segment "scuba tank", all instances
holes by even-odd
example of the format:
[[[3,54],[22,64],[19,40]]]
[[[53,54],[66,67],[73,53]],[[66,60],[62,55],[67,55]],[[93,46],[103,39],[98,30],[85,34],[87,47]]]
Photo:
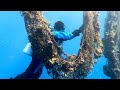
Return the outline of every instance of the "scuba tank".
[[[32,52],[31,43],[28,43],[23,50],[24,53],[30,56],[32,56]]]

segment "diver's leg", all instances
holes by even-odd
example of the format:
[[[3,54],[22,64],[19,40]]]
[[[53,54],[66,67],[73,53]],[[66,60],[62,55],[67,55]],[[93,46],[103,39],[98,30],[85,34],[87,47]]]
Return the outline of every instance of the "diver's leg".
[[[43,70],[44,65],[40,62],[41,60],[35,57],[32,57],[32,61],[29,66],[24,73],[20,74],[14,78],[17,79],[38,79],[42,73],[42,68]]]

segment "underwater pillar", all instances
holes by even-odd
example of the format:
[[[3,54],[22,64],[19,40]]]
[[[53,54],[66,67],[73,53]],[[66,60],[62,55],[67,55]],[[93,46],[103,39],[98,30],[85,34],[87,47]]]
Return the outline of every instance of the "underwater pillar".
[[[104,74],[108,76],[112,79],[120,79],[120,11],[108,11],[107,14],[105,25],[105,29],[103,42],[104,46],[104,55],[106,59],[107,57],[107,62],[105,66],[103,66],[103,68]]]

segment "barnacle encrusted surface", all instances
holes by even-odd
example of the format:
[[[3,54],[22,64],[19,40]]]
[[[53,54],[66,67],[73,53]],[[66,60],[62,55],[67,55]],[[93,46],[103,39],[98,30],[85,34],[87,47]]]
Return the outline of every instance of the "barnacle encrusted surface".
[[[24,18],[25,25],[27,33],[28,33],[28,37],[30,44],[31,42],[33,52],[33,56],[37,57],[37,58],[42,60],[43,61],[47,60],[46,58],[48,57],[48,53],[45,52],[48,51],[49,51],[47,47],[47,40],[50,40],[50,36],[48,35],[50,31],[50,29],[48,27],[48,23],[44,18],[41,11],[23,11],[21,12]]]
[[[107,59],[107,63],[103,68],[104,73],[108,76],[113,79],[120,79],[120,11],[108,11],[107,14],[105,25],[105,32],[104,34],[105,36],[103,40],[104,44],[104,55]]]
[[[95,11],[84,11],[83,16],[83,21],[84,31],[81,33],[83,34],[82,39],[80,44],[80,48],[77,55],[75,55],[67,56],[65,60],[61,57],[62,49],[58,46],[56,40],[55,42],[54,37],[50,31],[50,30],[48,27],[48,23],[44,18],[42,15],[42,12],[36,11],[23,11],[22,14],[24,16],[25,24],[28,34],[29,41],[30,41],[32,45],[33,55],[37,57],[43,61],[44,62],[47,69],[48,73],[52,78],[57,79],[77,79],[86,77],[90,71],[91,71],[94,64],[94,58],[99,58],[102,52],[101,48],[102,46],[101,40],[100,37],[100,30],[98,18],[99,14],[99,12]],[[53,43],[49,43],[48,45],[48,41],[50,41]]]

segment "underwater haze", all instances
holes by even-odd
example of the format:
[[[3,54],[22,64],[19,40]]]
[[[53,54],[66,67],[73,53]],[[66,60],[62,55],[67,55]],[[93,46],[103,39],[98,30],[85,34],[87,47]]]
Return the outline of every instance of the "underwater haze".
[[[0,57],[1,55],[0,62],[0,79],[8,79],[16,77],[17,75],[22,73],[26,70],[29,65],[31,61],[31,57],[23,53],[23,50],[27,43],[29,42],[27,37],[27,33],[25,27],[24,19],[21,15],[19,11],[0,11]],[[51,22],[51,26],[53,27],[54,23],[59,20],[59,21],[63,21],[66,27],[66,29],[64,29],[68,32],[71,32],[81,26],[83,22],[83,12],[81,11],[44,11],[44,17]],[[103,72],[103,65],[107,64],[106,63],[106,57],[105,59],[103,55],[102,57],[98,59],[96,64],[94,66],[92,72],[85,78],[88,79],[109,79]],[[81,36],[82,36],[81,33],[79,37],[75,37],[74,39],[66,41],[63,44],[63,48],[66,53],[70,55],[73,54],[77,54],[79,48]],[[104,24],[106,16],[106,11],[100,11],[99,22],[100,20],[101,32],[101,38],[105,37],[104,36]],[[51,79],[51,78],[47,73],[47,71],[45,67],[44,67],[42,75],[38,78],[41,79]]]

